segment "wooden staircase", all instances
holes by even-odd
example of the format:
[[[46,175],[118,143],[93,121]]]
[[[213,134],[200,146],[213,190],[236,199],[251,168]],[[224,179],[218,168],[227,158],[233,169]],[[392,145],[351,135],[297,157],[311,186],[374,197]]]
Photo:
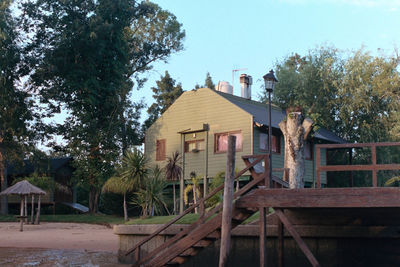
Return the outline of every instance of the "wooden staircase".
[[[221,203],[206,213],[205,208],[207,200],[222,190],[225,185],[221,185],[205,197],[201,199],[195,204],[191,206],[180,215],[161,227],[151,235],[137,244],[125,254],[127,255],[134,252],[136,263],[132,266],[150,266],[154,267],[165,266],[174,266],[182,264],[192,257],[196,255],[203,249],[209,246],[220,238],[222,217],[222,203]],[[241,171],[236,175],[235,180],[248,171],[252,174],[253,180],[234,193],[232,217],[232,229],[244,222],[248,218],[259,210],[257,209],[239,208],[235,206],[235,201],[246,194],[257,185],[268,185],[269,170],[266,168],[263,173],[257,172],[255,166],[264,159],[264,166],[268,166],[269,155],[265,155],[244,156],[242,157],[247,167]],[[141,247],[153,238],[183,217],[187,214],[193,211],[196,207],[200,207],[201,217],[189,227],[180,232],[146,255],[141,251]],[[273,177],[273,182],[275,187],[287,187],[287,183],[278,177]]]

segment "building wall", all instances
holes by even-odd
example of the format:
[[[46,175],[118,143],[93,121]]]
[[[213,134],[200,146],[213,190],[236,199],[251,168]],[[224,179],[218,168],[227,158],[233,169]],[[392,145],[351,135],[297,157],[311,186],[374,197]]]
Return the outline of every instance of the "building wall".
[[[145,153],[149,158],[152,164],[157,164],[161,167],[165,166],[165,161],[156,161],[156,140],[166,139],[166,157],[171,156],[173,152],[178,151],[182,153],[182,136],[179,132],[189,129],[194,130],[203,128],[203,124],[208,124],[209,129],[208,134],[208,177],[212,177],[219,172],[225,170],[226,160],[226,153],[214,153],[215,139],[215,134],[232,131],[241,131],[242,135],[242,150],[236,153],[236,169],[243,169],[245,166],[241,158],[242,155],[247,155],[252,154],[252,140],[251,136],[252,132],[253,119],[251,115],[234,105],[224,98],[216,93],[212,90],[204,88],[185,92],[146,132],[145,145]],[[195,153],[191,152],[185,154],[185,179],[190,179],[190,172],[195,171],[198,176],[203,176],[206,172],[205,168],[206,150]],[[184,134],[185,141],[204,139],[206,142],[207,136],[207,132],[197,132],[195,136],[193,133]]]

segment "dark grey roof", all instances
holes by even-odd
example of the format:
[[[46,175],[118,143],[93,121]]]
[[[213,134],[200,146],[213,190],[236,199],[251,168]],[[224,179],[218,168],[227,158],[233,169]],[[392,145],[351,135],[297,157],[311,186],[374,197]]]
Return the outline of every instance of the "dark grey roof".
[[[60,158],[44,159],[34,163],[32,161],[28,160],[24,160],[22,166],[14,165],[16,164],[11,164],[7,166],[7,174],[16,176],[21,175],[28,175],[35,172],[35,171],[41,173],[54,173],[60,168],[63,166],[67,165],[72,159],[71,157],[63,157],[65,158]]]
[[[244,98],[229,94],[218,91],[215,91],[216,93],[253,116],[255,122],[262,125],[268,125],[268,104],[266,104],[252,100],[249,100]],[[346,141],[328,130],[323,128],[320,128],[315,132],[314,137],[316,138],[331,142],[338,143],[346,143]],[[274,105],[272,105],[271,119],[272,127],[279,129],[279,123],[286,117],[286,113],[278,107]]]

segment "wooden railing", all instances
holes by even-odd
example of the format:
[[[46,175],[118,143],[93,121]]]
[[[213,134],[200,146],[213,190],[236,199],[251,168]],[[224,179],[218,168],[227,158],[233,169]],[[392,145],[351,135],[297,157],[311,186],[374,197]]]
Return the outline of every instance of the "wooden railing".
[[[218,212],[222,210],[222,202],[206,213],[205,211],[206,201],[208,200],[219,192],[224,189],[224,184],[222,184],[207,195],[199,200],[196,204],[193,204],[181,214],[177,216],[173,219],[160,227],[152,234],[138,243],[131,249],[127,251],[125,255],[129,255],[130,253],[135,252],[135,267],[148,261],[162,251],[189,233],[198,226],[206,221]],[[200,207],[200,218],[184,230],[180,232],[149,253],[142,260],[140,257],[141,247],[145,244],[189,213],[193,212],[198,207]],[[256,177],[243,187],[234,193],[234,200],[249,191],[251,188],[260,183],[268,180],[269,171],[266,167],[266,170],[263,174]],[[234,179],[237,179],[256,165],[263,160],[265,161],[265,166],[269,166],[269,157],[268,154],[252,156],[256,159],[237,174]]]
[[[384,170],[400,170],[400,164],[377,164],[377,157],[376,148],[379,147],[400,146],[400,142],[384,142],[382,143],[366,143],[344,144],[320,144],[316,145],[316,184],[317,188],[321,188],[321,172],[323,171],[327,172],[332,171],[372,171],[372,186],[377,188],[377,172]],[[371,149],[371,160],[372,164],[366,165],[329,165],[321,166],[321,149],[335,149],[350,148],[348,149],[357,148],[364,148],[369,146]]]

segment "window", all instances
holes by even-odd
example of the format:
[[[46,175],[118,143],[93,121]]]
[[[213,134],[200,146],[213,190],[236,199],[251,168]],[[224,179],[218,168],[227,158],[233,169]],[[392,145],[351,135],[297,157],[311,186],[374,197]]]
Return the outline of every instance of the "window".
[[[310,141],[306,141],[305,144],[304,151],[304,155],[306,160],[312,160],[313,158],[313,146],[311,142]]]
[[[156,143],[156,161],[160,161],[165,160],[166,154],[166,140],[164,139],[160,140],[157,140]]]
[[[259,138],[259,149],[264,151],[268,151],[268,134],[264,133],[260,133]],[[272,135],[272,152],[276,153],[280,153],[280,145],[281,147],[280,140],[280,135]]]
[[[204,139],[200,139],[202,140],[198,140],[186,141],[185,144],[185,152],[191,152],[202,151],[205,149],[205,144]]]
[[[233,135],[236,136],[236,151],[241,151],[242,149],[242,133],[239,131],[234,131],[236,132],[231,132],[219,133],[215,134],[215,147],[214,149],[215,153],[223,153],[227,151],[228,143],[228,137],[229,135]]]

